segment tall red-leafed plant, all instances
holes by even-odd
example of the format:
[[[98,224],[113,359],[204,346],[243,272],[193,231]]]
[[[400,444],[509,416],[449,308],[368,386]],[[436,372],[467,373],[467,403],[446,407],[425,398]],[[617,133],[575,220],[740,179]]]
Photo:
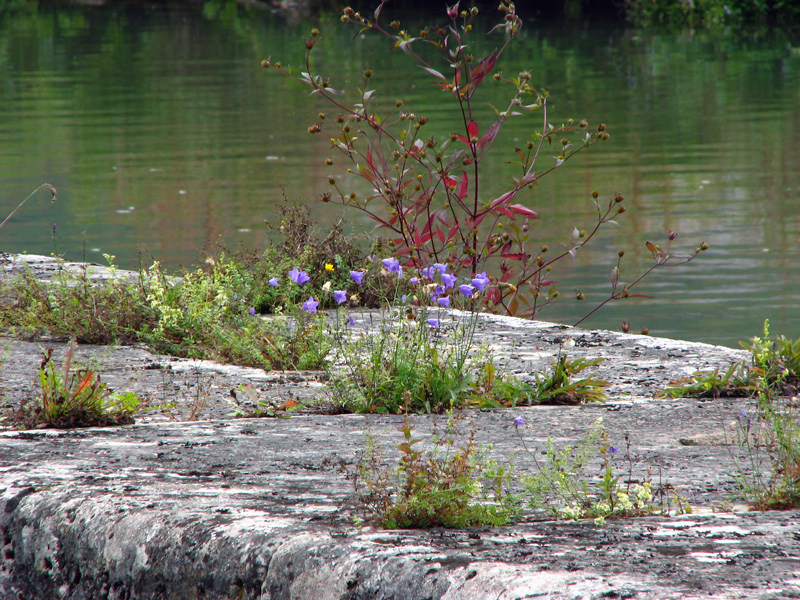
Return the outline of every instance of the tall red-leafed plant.
[[[323,194],[322,199],[358,209],[375,221],[388,239],[394,255],[405,261],[405,266],[421,268],[432,263],[448,263],[456,274],[465,271],[473,275],[488,271],[493,280],[483,300],[491,310],[532,317],[559,296],[551,271],[554,264],[587,244],[606,223],[625,211],[622,194],[616,193],[602,206],[597,192],[592,193],[597,212],[596,224],[586,232],[576,228],[562,252],[546,255],[547,247],[535,243],[529,234],[529,221],[539,217],[533,209],[521,203],[521,191],[534,186],[568,160],[609,136],[603,123],[590,129],[588,122],[570,120],[556,127],[548,124],[547,91],[534,86],[527,71],[508,77],[496,70],[497,63],[524,25],[512,2],[501,2],[498,8],[503,20],[488,32],[499,37],[499,48],[480,58],[472,54],[469,43],[478,9],[461,10],[458,3],[446,9],[447,24],[423,28],[415,38],[395,20],[385,26],[380,20],[385,1],[368,17],[347,7],[342,14],[342,22],[359,26],[359,33],[374,32],[391,40],[392,48],[404,52],[458,108],[460,116],[452,134],[443,140],[424,133],[428,119],[408,109],[400,100],[391,118],[383,118],[372,108],[377,92],[369,87],[372,71],[367,69],[356,101],[348,105],[342,92],[333,88],[328,78],[312,71],[312,52],[321,35],[315,28],[306,40],[305,70],[298,75],[270,58],[261,65],[296,80],[330,103],[336,114],[333,118],[321,112],[308,133],[329,135],[332,149],[344,158],[343,170],[366,182],[370,190],[366,195],[345,189],[334,175],[328,178],[333,190]],[[486,157],[494,151],[499,132],[512,120],[539,114],[540,124],[523,148],[513,148],[508,161],[519,168],[519,175],[510,179],[505,192],[489,199],[482,190],[482,180],[489,176]],[[613,300],[633,295],[630,290],[657,267],[691,261],[705,246],[689,256],[672,256],[669,250],[675,235],[671,232],[665,250],[648,242],[654,264],[627,285],[620,281],[620,262],[611,270],[611,294],[588,313]],[[478,90],[490,79],[510,85],[509,100],[492,122],[478,123]],[[433,46],[445,68],[428,61],[419,50],[421,45]],[[339,166],[331,156],[325,162],[330,166]]]

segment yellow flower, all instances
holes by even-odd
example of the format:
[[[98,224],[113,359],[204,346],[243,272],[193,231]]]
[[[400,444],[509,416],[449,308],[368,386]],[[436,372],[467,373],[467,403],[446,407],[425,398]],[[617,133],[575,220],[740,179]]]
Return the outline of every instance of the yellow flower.
[[[325,270],[329,272],[334,271],[334,267],[332,264],[328,263],[326,263],[325,266]]]

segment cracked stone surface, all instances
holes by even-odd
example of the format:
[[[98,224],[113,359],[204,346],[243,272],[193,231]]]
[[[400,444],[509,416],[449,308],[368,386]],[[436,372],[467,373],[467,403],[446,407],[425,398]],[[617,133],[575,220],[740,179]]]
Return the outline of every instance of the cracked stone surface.
[[[207,598],[308,599],[360,599],[685,598],[800,598],[800,511],[749,513],[736,497],[738,487],[731,474],[736,451],[724,433],[741,408],[752,408],[752,400],[734,398],[657,400],[652,395],[669,381],[705,368],[726,367],[745,353],[708,345],[482,315],[478,334],[507,368],[525,377],[548,367],[569,338],[568,356],[607,359],[591,372],[611,383],[607,404],[468,411],[479,442],[492,445],[491,454],[501,460],[513,456],[516,473],[534,470],[533,458],[521,446],[540,453],[548,436],[557,447],[575,442],[601,417],[612,442],[622,449],[630,439],[630,479],[641,480],[649,472],[654,482],[692,505],[694,513],[608,521],[606,525],[541,520],[534,514],[509,527],[419,531],[385,531],[353,522],[360,509],[346,472],[354,469],[370,431],[390,453],[399,440],[399,416],[331,415],[309,410],[285,419],[232,419],[229,393],[250,382],[263,400],[310,399],[325,393],[320,373],[274,373],[155,355],[143,348],[79,347],[76,360],[98,365],[104,381],[116,390],[132,389],[148,396],[154,405],[173,405],[145,416],[130,426],[68,430],[0,430],[0,598],[137,599]],[[67,350],[64,340],[26,342],[0,339],[7,352],[0,368],[2,403],[11,408],[33,393],[42,348],[53,348],[58,358]],[[416,435],[429,442],[440,416],[415,416]],[[524,415],[527,425],[518,431],[512,421]]]

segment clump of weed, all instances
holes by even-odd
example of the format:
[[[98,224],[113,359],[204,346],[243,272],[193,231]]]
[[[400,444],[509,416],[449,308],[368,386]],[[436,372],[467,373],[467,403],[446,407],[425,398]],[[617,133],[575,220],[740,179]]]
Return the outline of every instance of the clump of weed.
[[[112,277],[102,285],[92,280],[90,265],[83,265],[77,271],[64,268],[62,263],[53,279],[49,281],[38,279],[28,268],[17,278],[0,280],[0,298],[2,298],[3,310],[0,314],[0,327],[18,335],[33,339],[44,334],[76,339],[78,343],[107,345],[136,343],[152,329],[158,315],[147,300],[148,284],[143,277],[114,276],[113,256],[106,255],[110,262]]]
[[[750,352],[751,358],[734,363],[723,373],[718,369],[711,371],[697,371],[691,377],[671,382],[670,386],[657,394],[663,397],[675,397],[690,396],[706,398],[711,397],[771,397],[777,394],[786,396],[796,394],[800,388],[800,339],[792,340],[784,336],[772,337],[769,330],[769,321],[765,320],[763,337],[755,337],[749,342],[739,342],[743,347]]]
[[[406,407],[414,412],[435,413],[470,406],[484,408],[543,403],[560,404],[603,401],[606,382],[590,377],[575,379],[584,370],[597,364],[602,360],[570,359],[559,355],[551,375],[536,374],[534,384],[524,383],[511,374],[499,375],[490,353],[473,341],[479,317],[477,309],[490,280],[484,272],[464,281],[451,272],[448,264],[436,263],[420,269],[403,269],[397,257],[381,259],[382,272],[373,277],[364,272],[351,273],[360,289],[367,289],[377,277],[381,289],[385,289],[388,281],[396,282],[392,295],[382,303],[386,307],[376,319],[357,322],[353,314],[347,315],[347,293],[334,289],[332,295],[341,301],[334,315],[333,337],[336,350],[335,359],[328,368],[329,387],[334,406],[358,412],[401,413]]]
[[[534,383],[527,383],[509,375],[498,375],[496,367],[490,363],[485,364],[481,384],[482,396],[487,399],[484,406],[513,408],[517,406],[542,404],[551,405],[569,405],[607,401],[607,396],[604,390],[610,383],[592,376],[575,379],[582,371],[600,364],[604,359],[600,358],[590,359],[571,359],[560,353],[554,361],[552,373],[534,373]]]
[[[73,359],[77,343],[73,340],[69,345],[63,365],[56,365],[52,358],[53,351],[49,348],[45,353],[38,374],[41,391],[38,397],[22,405],[10,418],[11,424],[28,429],[45,427],[66,428],[130,424],[134,422],[134,416],[143,409],[143,404],[138,395],[132,392],[118,393],[110,391],[96,371],[85,367],[75,367]]]
[[[732,424],[740,456],[734,458],[734,475],[744,498],[751,507],[760,510],[797,508],[800,504],[800,410],[798,395],[798,376],[800,372],[800,340],[793,341],[783,337],[771,338],[768,319],[764,324],[763,337],[756,337],[748,344],[743,344],[752,353],[751,384],[757,402],[755,411],[750,413],[743,407]]]
[[[641,516],[666,513],[667,509],[666,503],[656,500],[649,473],[637,483],[633,478],[629,442],[628,447],[628,479],[624,483],[616,473],[614,461],[620,449],[611,444],[601,418],[597,420],[589,431],[574,445],[557,450],[548,437],[545,447],[545,457],[541,462],[534,451],[529,450],[521,431],[525,424],[523,417],[517,417],[515,424],[524,449],[533,457],[536,471],[522,479],[527,493],[529,508],[561,518],[576,519],[592,519],[598,524],[604,523],[607,518]],[[598,455],[601,459],[597,478],[587,474]],[[682,503],[681,509],[686,511],[689,505]]]
[[[459,418],[452,415],[448,417],[444,435],[434,434],[431,449],[425,451],[418,447],[424,440],[415,437],[411,417],[407,415],[400,430],[405,440],[396,447],[401,453],[399,466],[389,467],[384,466],[384,452],[373,437],[369,436],[365,453],[359,464],[355,482],[362,502],[369,515],[385,528],[394,529],[442,527],[459,528],[484,525],[505,526],[519,515],[518,501],[509,488],[512,470],[488,459],[487,450],[475,441],[475,424],[470,425],[468,434],[458,432]]]
[[[300,301],[300,289],[274,285],[273,278],[294,269],[300,270],[310,274],[310,280],[303,285],[302,293],[320,299],[320,309],[330,308],[336,305],[332,298],[321,289],[327,284],[331,289],[346,289],[351,282],[348,274],[354,270],[376,268],[373,261],[367,260],[368,248],[373,254],[382,252],[381,240],[368,244],[359,244],[345,234],[343,220],[339,221],[323,236],[311,217],[309,207],[285,202],[278,206],[279,214],[277,222],[266,221],[267,227],[275,233],[276,243],[263,250],[240,248],[232,252],[226,250],[222,244],[215,252],[210,252],[211,261],[207,261],[207,266],[227,254],[231,262],[237,263],[250,278],[251,288],[251,302],[258,312],[265,314],[276,312]],[[374,285],[359,291],[356,303],[365,308],[377,308],[389,291],[378,287],[377,279]]]

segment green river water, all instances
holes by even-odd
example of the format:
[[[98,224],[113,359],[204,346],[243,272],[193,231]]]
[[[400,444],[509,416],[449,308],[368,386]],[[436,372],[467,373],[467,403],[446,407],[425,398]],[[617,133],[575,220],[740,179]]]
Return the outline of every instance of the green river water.
[[[195,264],[204,245],[222,238],[229,244],[264,245],[269,239],[263,220],[275,217],[282,197],[309,204],[316,219],[329,225],[344,214],[354,231],[372,228],[363,218],[318,200],[328,188],[330,144],[306,131],[324,105],[289,80],[261,70],[260,61],[268,56],[300,66],[310,23],[295,23],[277,14],[210,2],[197,10],[149,11],[95,7],[46,9],[0,15],[0,220],[42,181],[57,186],[60,200],[52,206],[43,192],[0,231],[0,252],[61,253],[68,259],[103,262],[102,253],[114,254],[120,267],[136,266],[140,249],[170,267]],[[652,296],[606,307],[583,325],[616,329],[627,319],[633,332],[647,326],[653,334],[736,346],[738,341],[759,333],[767,316],[775,332],[800,337],[800,39],[782,31],[654,33],[627,29],[619,25],[531,22],[500,66],[507,73],[528,69],[536,85],[549,88],[551,123],[572,117],[607,124],[611,139],[563,165],[521,200],[541,215],[531,230],[554,249],[574,230],[591,226],[591,190],[606,198],[618,191],[626,196],[627,212],[559,275],[561,292],[583,291],[587,300],[560,304],[541,312],[541,319],[574,321],[603,296],[619,248],[627,251],[623,282],[648,265],[644,241],[662,242],[670,229],[679,232],[675,250],[691,252],[704,240],[711,248],[692,264],[659,271],[636,290]],[[390,107],[400,97],[410,109],[430,117],[431,133],[448,134],[458,117],[425,75],[379,38],[357,39],[330,14],[313,20],[323,32],[316,65],[344,90],[359,85],[364,67],[376,72],[371,84]],[[498,140],[492,181],[483,185],[488,198],[500,195],[512,174],[513,148],[526,142],[530,131],[522,120]],[[487,102],[502,102],[502,88],[488,86]],[[492,51],[496,40],[478,42],[475,53]]]

